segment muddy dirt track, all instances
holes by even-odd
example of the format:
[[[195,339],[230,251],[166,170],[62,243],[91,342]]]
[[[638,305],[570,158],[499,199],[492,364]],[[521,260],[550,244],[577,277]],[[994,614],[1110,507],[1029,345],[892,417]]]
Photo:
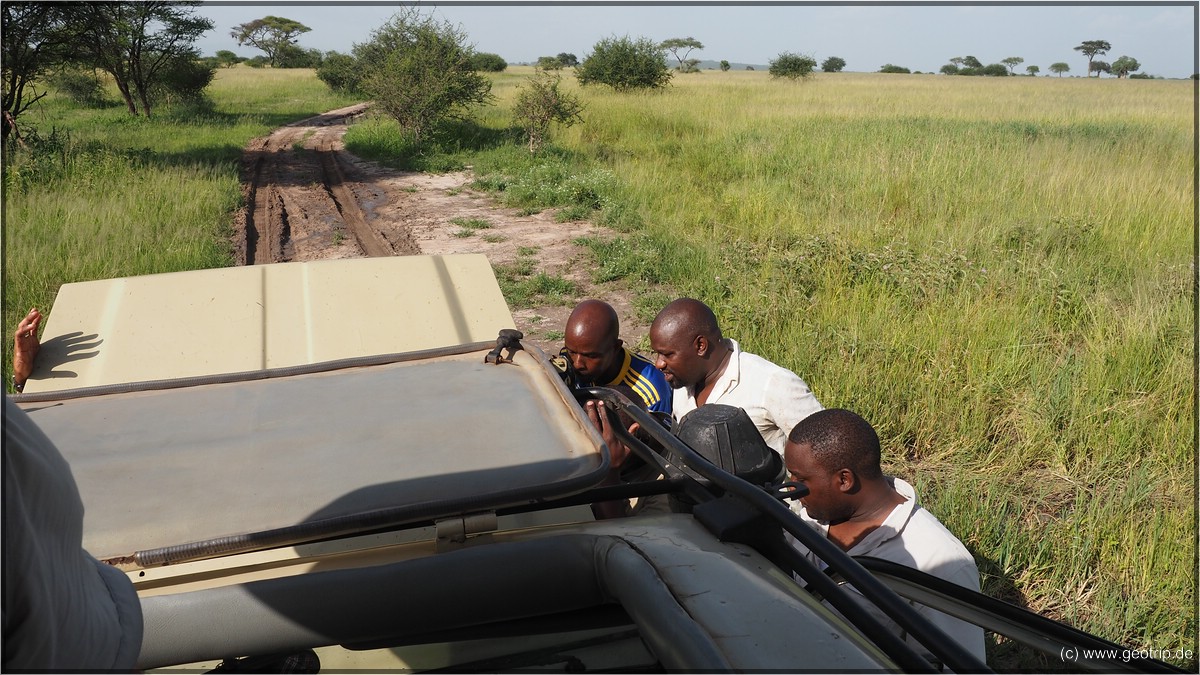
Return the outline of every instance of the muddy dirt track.
[[[236,220],[235,248],[238,264],[265,264],[279,262],[416,254],[484,253],[493,265],[514,263],[523,252],[534,250],[537,270],[571,279],[580,286],[579,298],[598,297],[612,303],[622,320],[622,338],[635,346],[648,328],[635,322],[628,291],[610,286],[599,288],[590,283],[591,264],[588,252],[572,242],[580,236],[612,236],[606,230],[586,222],[556,223],[552,211],[523,216],[515,209],[499,207],[485,195],[470,189],[471,173],[427,174],[397,171],[361,159],[345,151],[342,140],[349,123],[366,112],[367,104],[359,104],[290,124],[249,143],[243,156],[243,188],[246,207]],[[558,352],[561,332],[571,305],[512,307],[516,324],[537,347]],[[484,220],[489,227],[461,237],[463,227],[454,220]]]

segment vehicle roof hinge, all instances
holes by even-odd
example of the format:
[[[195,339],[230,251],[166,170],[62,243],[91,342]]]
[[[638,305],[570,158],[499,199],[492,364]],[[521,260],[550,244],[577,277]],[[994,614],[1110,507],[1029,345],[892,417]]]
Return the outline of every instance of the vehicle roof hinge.
[[[496,531],[498,527],[497,516],[494,511],[488,511],[451,517],[435,521],[436,537],[438,550],[465,542],[468,536],[481,534]]]

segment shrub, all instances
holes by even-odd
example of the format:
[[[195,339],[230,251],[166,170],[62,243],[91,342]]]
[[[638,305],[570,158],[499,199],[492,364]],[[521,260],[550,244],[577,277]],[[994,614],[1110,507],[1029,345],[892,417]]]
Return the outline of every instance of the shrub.
[[[204,91],[213,80],[215,73],[215,65],[202,62],[195,58],[183,57],[172,60],[160,73],[157,80],[151,89],[151,94],[154,99],[167,102],[202,102],[205,98]]]
[[[577,69],[576,76],[581,85],[587,85],[595,83],[607,85],[618,91],[641,88],[652,89],[664,87],[669,83],[671,76],[664,53],[654,41],[644,37],[634,40],[626,36],[619,38],[606,38],[596,43],[591,54],[586,57]]]
[[[552,123],[557,122],[565,126],[570,126],[581,120],[582,105],[574,95],[559,90],[561,76],[544,71],[539,71],[518,89],[513,115],[516,122],[526,131],[529,150],[532,155],[544,144]]]
[[[539,69],[546,70],[558,70],[563,67],[562,63],[556,56],[540,56],[534,65]]]
[[[793,80],[810,76],[817,65],[815,60],[811,57],[785,52],[769,63],[769,72],[772,78],[786,77]]]
[[[881,67],[879,71],[881,73],[892,73],[909,74],[911,73],[910,69],[888,63]]]
[[[317,77],[334,91],[345,93],[357,93],[360,89],[362,75],[356,57],[332,51],[326,54],[321,64],[316,71]]]
[[[215,57],[218,63],[222,67],[232,67],[245,60],[230,50],[220,50],[216,52]]]
[[[76,70],[64,70],[52,75],[49,82],[52,86],[68,96],[71,100],[80,105],[88,107],[99,108],[105,105],[104,87],[94,71]]]
[[[471,64],[476,71],[487,72],[501,72],[506,70],[508,64],[503,58],[496,54],[492,53],[481,52],[471,55]]]
[[[730,70],[731,66],[728,60],[721,60],[719,66],[722,72],[726,72]]]
[[[840,57],[832,56],[826,59],[822,62],[821,67],[823,72],[840,72],[846,67],[846,61]]]
[[[474,70],[465,43],[465,34],[448,23],[440,23],[414,8],[396,15],[373,34],[371,43],[354,48],[364,74],[361,84],[363,91],[375,99],[377,107],[396,120],[418,145],[433,131],[448,120],[466,119],[471,108],[491,101],[491,82]]]

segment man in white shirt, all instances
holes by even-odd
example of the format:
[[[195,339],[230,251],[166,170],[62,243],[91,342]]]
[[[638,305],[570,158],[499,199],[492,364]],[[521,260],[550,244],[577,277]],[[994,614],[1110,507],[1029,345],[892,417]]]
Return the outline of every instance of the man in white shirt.
[[[973,557],[961,542],[930,513],[919,505],[913,488],[903,480],[882,474],[880,463],[880,442],[874,429],[856,413],[840,409],[827,409],[811,415],[792,429],[785,447],[785,464],[791,480],[803,484],[809,491],[795,506],[802,518],[851,556],[868,556],[902,564],[977,592],[980,588],[978,570]],[[984,634],[982,628],[913,602],[915,610],[981,660],[985,659]],[[884,614],[868,604],[883,624],[913,643],[919,651],[929,654]],[[809,557],[820,569],[826,566],[805,547],[788,534],[789,541]]]
[[[753,354],[741,351],[736,341],[723,337],[714,314],[708,306],[696,299],[680,298],[667,305],[655,318],[650,331],[651,348],[657,353],[655,364],[673,388],[673,413],[678,420],[692,410],[707,403],[718,403],[743,408],[753,421],[766,443],[782,455],[787,434],[799,421],[822,408],[805,382],[793,372]]]

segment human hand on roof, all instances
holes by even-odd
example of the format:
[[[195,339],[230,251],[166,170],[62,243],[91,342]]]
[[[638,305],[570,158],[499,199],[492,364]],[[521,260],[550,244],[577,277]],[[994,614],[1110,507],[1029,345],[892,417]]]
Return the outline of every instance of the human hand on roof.
[[[37,308],[31,308],[27,315],[20,322],[14,336],[13,377],[15,389],[19,392],[23,389],[25,383],[32,372],[40,345],[38,334],[42,316]]]

